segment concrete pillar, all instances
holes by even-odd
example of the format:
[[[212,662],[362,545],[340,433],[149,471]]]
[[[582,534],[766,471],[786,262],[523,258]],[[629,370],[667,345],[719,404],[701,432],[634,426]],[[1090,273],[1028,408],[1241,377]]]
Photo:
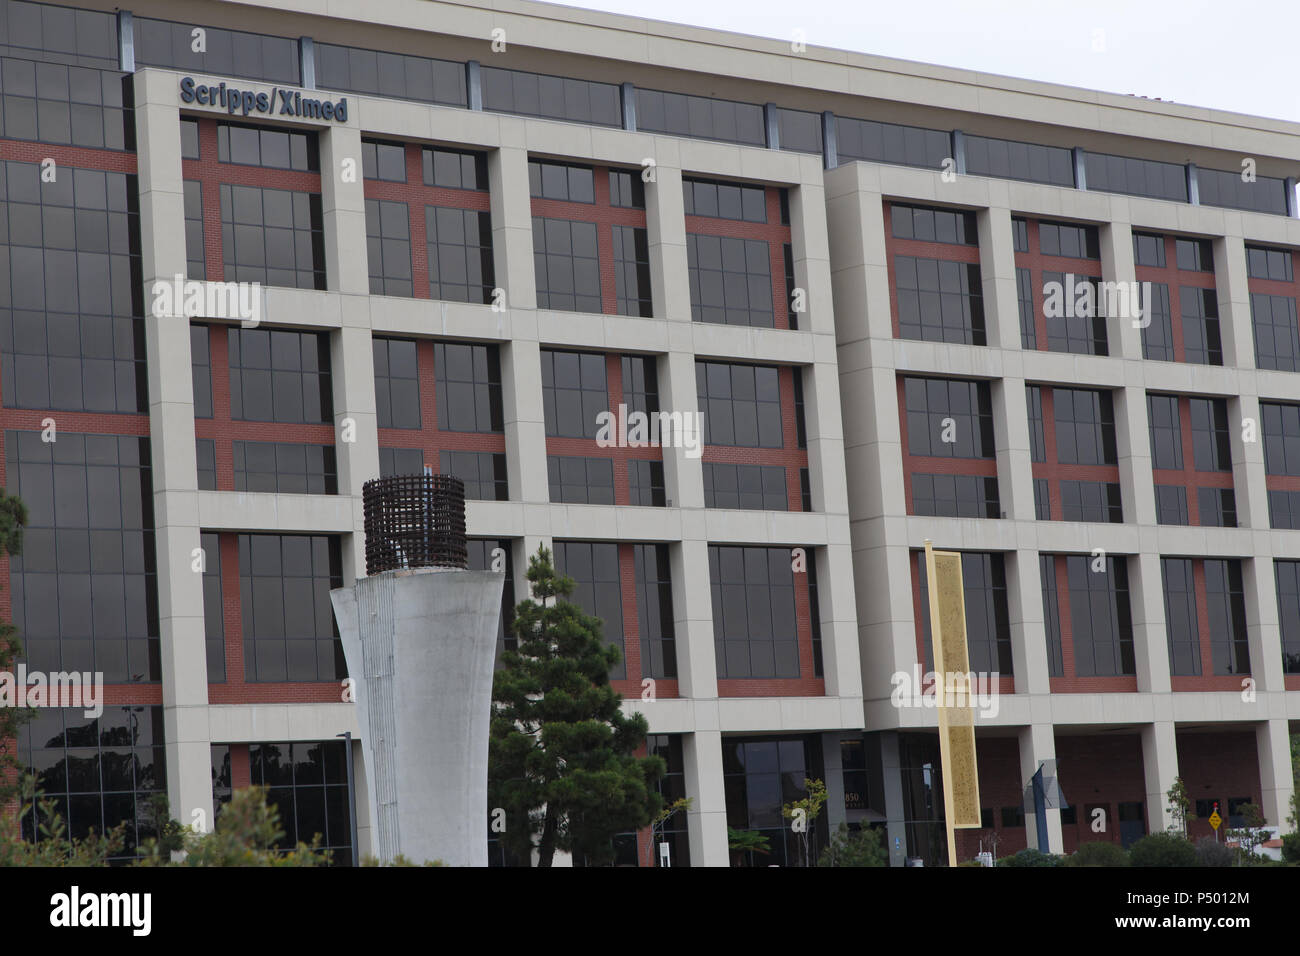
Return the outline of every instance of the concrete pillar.
[[[1179,775],[1175,725],[1172,721],[1160,721],[1142,725],[1141,738],[1146,795],[1145,799],[1148,831],[1152,833],[1165,831],[1172,821],[1167,809],[1168,803],[1167,792]],[[1118,820],[1108,821],[1108,826],[1118,826]]]
[[[1291,812],[1291,801],[1295,790],[1290,748],[1289,726],[1286,718],[1273,718],[1256,724],[1256,738],[1260,776],[1261,808],[1266,824],[1282,827],[1283,832],[1289,832],[1286,819]]]
[[[385,863],[400,854],[417,863],[438,859],[452,866],[486,866],[488,746],[496,636],[505,574],[499,572],[421,568],[408,571],[390,571],[361,579],[352,587],[330,591],[349,672],[356,682],[356,703],[371,797],[368,802],[376,856]]]
[[[839,824],[848,822],[845,806],[845,790],[841,760],[840,732],[827,732],[820,735],[823,754],[824,781],[828,792],[825,807],[829,835],[833,838]]]
[[[1136,276],[1131,225],[1127,222],[1117,221],[1101,227],[1099,238],[1103,276],[1103,281],[1113,281],[1126,283],[1120,288],[1131,287],[1136,281]],[[1143,356],[1141,327],[1135,324],[1135,316],[1110,316],[1106,322],[1109,355],[1140,361]],[[1107,296],[1103,294],[1101,298],[1103,304]]]
[[[884,783],[887,823],[887,844],[890,866],[905,867],[908,848],[905,820],[906,809],[904,803],[902,773],[900,758],[899,735],[895,732],[883,732],[877,735],[880,743],[880,758]]]
[[[987,339],[990,345],[1010,350],[1019,349],[1021,341],[1013,239],[1010,210],[1005,207],[993,207],[977,212],[977,227],[980,252],[980,269],[984,304]]]
[[[1136,673],[1139,693],[1168,694],[1171,690],[1171,669],[1164,615],[1163,579],[1159,553],[1145,552],[1128,558],[1128,567]]]
[[[688,814],[688,836],[692,867],[725,867],[730,865],[727,833],[725,791],[724,792],[720,730],[698,730],[683,737],[683,752],[686,792],[694,798]]]
[[[533,309],[536,304],[536,291],[533,261],[531,204],[527,162],[528,154],[525,148],[504,146],[488,155],[488,165],[495,274],[498,287],[504,289],[506,309]]]
[[[647,237],[650,265],[652,298],[655,316],[676,321],[691,321],[691,310],[681,169],[672,166],[656,165],[655,181],[646,185],[646,201]]]
[[[357,236],[366,236],[364,189],[362,170],[361,135],[359,127],[340,127],[325,128],[319,132],[319,143],[321,174],[321,193],[326,261],[327,289],[351,295],[367,296],[369,292],[368,263],[364,250],[358,254]],[[342,175],[344,162],[352,160],[353,173],[346,181]]]
[[[1022,793],[1030,784],[1032,778],[1044,761],[1055,759],[1055,744],[1053,727],[1050,723],[1042,722],[1020,728],[1019,737],[1020,770]],[[1046,809],[1048,847],[1038,847],[1037,821],[1032,802],[1026,802],[1025,807],[1025,824],[1028,847],[1058,854],[1063,853],[1063,841],[1059,806]]]
[[[1039,556],[1037,549],[1023,548],[1005,555],[1008,596],[1015,688],[1016,693],[1050,694],[1050,666],[1047,650]]]
[[[207,717],[207,681],[201,564],[195,562],[200,550],[189,322],[183,315],[153,316],[148,304],[145,324],[154,497],[155,537],[168,797],[172,816],[187,824],[201,818],[210,830],[214,817],[211,790],[211,756]],[[136,77],[135,94],[143,280],[148,299],[156,281],[169,282],[187,273],[179,118],[174,85],[164,76]],[[218,555],[206,555],[206,561],[218,561]]]
[[[1229,368],[1236,367],[1251,369],[1255,367],[1254,335],[1251,316],[1245,243],[1240,233],[1215,238],[1213,242],[1216,294],[1219,310],[1224,365]]]
[[[540,466],[546,462],[546,441],[542,389],[540,348],[536,339],[516,339],[500,346],[503,412],[507,454],[508,483],[512,499],[537,503],[549,503],[549,483],[546,469]]]

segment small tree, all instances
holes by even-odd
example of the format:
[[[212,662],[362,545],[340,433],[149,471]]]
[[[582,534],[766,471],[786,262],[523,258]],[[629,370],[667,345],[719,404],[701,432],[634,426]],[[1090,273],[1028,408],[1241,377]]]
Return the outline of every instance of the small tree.
[[[827,799],[826,787],[823,781],[805,778],[806,796],[782,807],[782,813],[784,817],[791,820],[792,831],[798,835],[803,867],[812,867],[811,853],[812,835],[814,825]]]
[[[1261,841],[1259,829],[1264,826],[1265,821],[1260,807],[1252,803],[1245,803],[1238,808],[1243,820],[1244,827],[1227,831],[1228,838],[1237,840],[1239,850],[1247,861],[1253,858],[1257,847]]]
[[[1186,787],[1180,776],[1177,776],[1166,795],[1169,802],[1166,812],[1172,817],[1169,830],[1179,833],[1183,836],[1187,837],[1187,825],[1189,821],[1195,818],[1191,811],[1192,803]]]
[[[174,823],[169,833],[179,834],[184,860],[174,860],[166,840],[149,839],[140,847],[137,865],[148,867],[312,867],[329,865],[332,852],[320,849],[321,835],[315,834],[310,844],[299,842],[293,850],[281,851],[278,846],[285,836],[277,807],[267,804],[265,788],[255,786],[234,790],[230,800],[218,813],[212,833],[201,833]]]
[[[679,812],[688,812],[693,802],[692,798],[682,796],[671,804],[664,806],[651,822],[651,865],[657,865],[657,845],[661,842],[664,835],[664,828],[669,820]]]
[[[513,629],[518,637],[518,650],[504,652],[494,679],[493,710],[489,748],[489,806],[504,808],[508,824],[501,841],[519,858],[528,860],[536,848],[538,867],[551,867],[556,849],[583,854],[591,864],[612,862],[614,834],[647,827],[662,808],[662,798],[653,786],[667,770],[662,758],[634,756],[649,732],[645,716],[621,711],[622,697],[610,686],[609,671],[621,658],[617,648],[601,640],[602,622],[568,600],[576,585],[572,579],[556,573],[549,550],[540,546],[526,572],[534,597],[517,605]]]
[[[855,831],[850,831],[846,823],[841,822],[830,842],[817,861],[818,867],[884,867],[888,865],[888,853],[882,841],[880,831],[865,826]]]
[[[750,853],[765,855],[770,854],[770,839],[765,835],[753,830],[738,830],[727,827],[729,846],[732,855],[732,866],[744,866],[745,854]]]

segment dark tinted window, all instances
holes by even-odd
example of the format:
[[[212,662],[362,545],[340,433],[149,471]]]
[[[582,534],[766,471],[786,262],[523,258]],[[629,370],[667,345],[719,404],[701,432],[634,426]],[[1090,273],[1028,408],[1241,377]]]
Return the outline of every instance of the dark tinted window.
[[[991,459],[995,456],[994,430],[989,386],[987,382],[915,377],[904,377],[904,386],[907,427],[908,454],[915,456]]]
[[[1065,558],[1070,592],[1071,618],[1075,655],[1075,676],[1130,676],[1136,673],[1127,576],[1127,562],[1125,558],[1105,557],[1105,572],[1095,572],[1090,569],[1094,559],[1087,555],[1070,555]]]
[[[456,189],[479,190],[489,189],[485,154],[438,148],[427,147],[422,150],[423,181],[425,185]]]
[[[136,16],[134,20],[135,40],[135,57],[137,66],[155,66],[184,71],[296,84],[300,81],[299,48],[295,39],[160,20]]]
[[[332,865],[351,865],[351,834],[346,755],[344,741],[318,742],[253,743],[249,745],[250,780],[253,785],[267,788],[267,803],[279,809],[279,824],[284,833],[276,846],[283,850],[291,850],[299,843],[311,843],[314,837],[320,836],[319,847],[332,852]]]
[[[3,108],[0,112],[0,134],[9,139],[39,141],[45,143],[120,150],[134,148],[134,130],[131,101],[124,102],[124,78],[116,71],[0,57],[0,86]]]
[[[537,308],[599,313],[602,309],[600,266],[596,223],[534,217],[532,223]]]
[[[961,558],[970,669],[978,673],[997,673],[1009,677],[1013,672],[1013,668],[1006,579],[1003,555],[999,553],[979,552],[963,552]],[[912,552],[919,575],[921,618],[918,623],[922,630],[927,670],[933,666],[927,575],[923,552]]]
[[[1045,255],[1098,260],[1100,257],[1097,227],[1093,226],[1039,221],[1039,230],[1040,252]]]
[[[394,53],[360,49],[317,42],[314,46],[318,87],[323,89],[349,91],[389,98],[401,98],[463,107],[467,105],[465,70],[463,63]]]
[[[822,119],[819,113],[785,109],[777,109],[777,120],[780,149],[817,154],[822,154]]]
[[[794,678],[800,676],[795,581],[789,548],[737,547],[709,545],[709,556],[716,663],[718,678]]]
[[[328,333],[259,329],[244,329],[232,327],[228,330],[229,344],[231,418],[239,420],[293,423],[332,423],[333,415]]]
[[[1207,239],[1175,239],[1177,266],[1180,270],[1197,271],[1214,271],[1212,247],[1211,241]]]
[[[498,346],[439,342],[434,345],[436,390],[439,425],[441,430],[474,432],[500,432],[504,430]]]
[[[974,264],[899,255],[894,257],[900,333],[902,338],[975,345],[986,345],[980,267]]]
[[[491,219],[490,212],[439,206],[425,206],[426,250],[430,295],[432,299],[491,304],[495,285]]]
[[[217,123],[218,158],[220,162],[301,171],[319,171],[318,141],[315,132],[298,132],[226,123]],[[363,145],[363,160],[366,153]]]
[[[1251,292],[1250,300],[1257,368],[1287,371],[1300,371],[1300,328],[1297,324],[1296,299],[1290,296],[1280,296]]]
[[[618,314],[648,317],[653,315],[647,230],[630,226],[612,225],[612,232],[617,304]]]
[[[786,469],[778,466],[770,466],[712,463],[703,464],[704,478],[705,506],[712,508],[790,511],[786,483]]]
[[[362,140],[363,178],[397,182],[406,182],[406,149],[402,144],[368,140]]]
[[[683,194],[685,214],[705,217],[762,223],[767,222],[765,187],[683,178]]]
[[[119,63],[117,20],[112,13],[76,9],[48,4],[29,3],[22,0],[6,0],[0,6],[0,54],[115,70]]]
[[[667,544],[638,544],[633,546],[638,621],[642,658],[642,673],[653,678],[675,678],[677,674],[675,650],[675,634],[669,550]]]
[[[542,349],[541,354],[544,412],[547,436],[559,437],[595,438],[599,430],[597,416],[609,409],[605,356],[597,353],[583,353]]]
[[[649,90],[636,88],[637,128],[647,131],[760,146],[767,145],[763,108],[759,105],[685,94]]]
[[[1266,473],[1272,475],[1284,475],[1300,477],[1300,405],[1265,402],[1260,402],[1260,409],[1266,468]]]
[[[1246,245],[1248,271],[1249,277],[1289,282],[1293,282],[1293,255],[1292,250]]]
[[[556,503],[615,504],[613,463],[610,459],[567,456],[547,456],[550,501]]]
[[[480,500],[508,500],[508,479],[505,455],[498,453],[452,450],[442,450],[439,454],[439,473],[452,475],[464,481],[466,498]]]
[[[252,492],[311,494],[337,494],[337,468],[334,447],[325,445],[242,441],[233,441],[233,460],[235,491]]]
[[[893,236],[896,238],[969,245],[978,245],[975,213],[946,209],[892,204],[890,208]]]
[[[365,209],[370,293],[377,295],[411,296],[413,292],[410,232],[407,203],[366,198]]]
[[[1166,264],[1165,239],[1164,235],[1143,233],[1134,231],[1133,236],[1135,265],[1148,267],[1165,268]]]
[[[326,286],[322,201],[318,194],[276,189],[220,184],[220,195],[225,281],[254,282],[271,285],[323,290]]]
[[[1087,189],[1092,190],[1127,194],[1159,199],[1187,202],[1188,198],[1185,166],[1178,164],[1086,152]]]
[[[1053,389],[1058,459],[1061,464],[1114,465],[1118,462],[1116,447],[1112,399],[1109,392],[1058,388]]]
[[[970,135],[965,135],[966,170],[969,174],[1030,181],[1065,187],[1074,187],[1073,159],[1070,149],[1045,146]]]
[[[1264,176],[1257,176],[1248,182],[1243,180],[1241,171],[1227,172],[1199,167],[1197,171],[1199,200],[1202,205],[1223,207],[1286,216],[1287,212],[1286,186],[1282,179]]]
[[[347,676],[341,644],[338,640],[328,592],[342,586],[341,555],[338,537],[318,535],[239,534],[238,541],[245,676],[246,681],[333,681]]]
[[[709,444],[772,448],[783,447],[781,406],[778,368],[768,366],[756,366],[696,361],[697,392],[700,410],[704,413],[704,443]]]
[[[620,578],[619,544],[601,542],[554,541],[556,569],[574,580],[577,585],[570,599],[587,613],[599,618],[603,623],[603,636],[606,642],[614,645],[622,652],[625,648],[623,627],[622,594]],[[611,669],[610,678],[621,679],[626,676],[625,655],[620,654],[620,662]]]
[[[9,558],[12,622],[22,636],[23,658],[31,671],[99,671],[107,683],[159,680],[161,673],[150,447],[149,438],[85,434],[59,430],[56,441],[44,442],[40,432],[5,432],[6,484],[9,493],[19,496],[28,509],[22,552]]]
[[[771,244],[762,240],[687,233],[688,272],[692,306],[693,321],[772,328],[776,324],[771,264]]]
[[[622,127],[620,90],[618,85],[483,66],[481,70],[483,108],[487,110],[541,117],[578,123]]]
[[[950,133],[943,131],[836,116],[837,154],[841,162],[857,160],[939,169],[951,155]]]
[[[376,396],[377,428],[419,429],[421,425],[417,355],[417,345],[415,341],[374,337],[372,343]]]
[[[594,174],[592,167],[539,160],[529,160],[530,195],[534,198],[587,203],[595,203]]]
[[[958,474],[934,474],[912,473],[910,477],[912,493],[912,515],[975,518],[999,518],[1001,513],[997,478]]]

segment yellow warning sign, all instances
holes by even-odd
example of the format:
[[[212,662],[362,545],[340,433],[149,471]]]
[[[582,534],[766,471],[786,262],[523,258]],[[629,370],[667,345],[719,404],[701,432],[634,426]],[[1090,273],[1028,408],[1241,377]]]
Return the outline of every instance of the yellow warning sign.
[[[1208,821],[1213,829],[1217,831],[1222,822],[1222,819],[1216,810],[1212,813],[1208,819]]]

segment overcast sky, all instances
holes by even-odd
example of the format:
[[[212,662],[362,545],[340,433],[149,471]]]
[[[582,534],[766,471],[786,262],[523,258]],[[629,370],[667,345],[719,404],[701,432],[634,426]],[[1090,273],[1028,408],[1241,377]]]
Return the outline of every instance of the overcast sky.
[[[824,46],[1129,94],[1300,122],[1297,44],[1300,39],[1300,4],[1294,0],[964,0],[585,0],[567,5],[789,40],[801,29],[808,45]]]

